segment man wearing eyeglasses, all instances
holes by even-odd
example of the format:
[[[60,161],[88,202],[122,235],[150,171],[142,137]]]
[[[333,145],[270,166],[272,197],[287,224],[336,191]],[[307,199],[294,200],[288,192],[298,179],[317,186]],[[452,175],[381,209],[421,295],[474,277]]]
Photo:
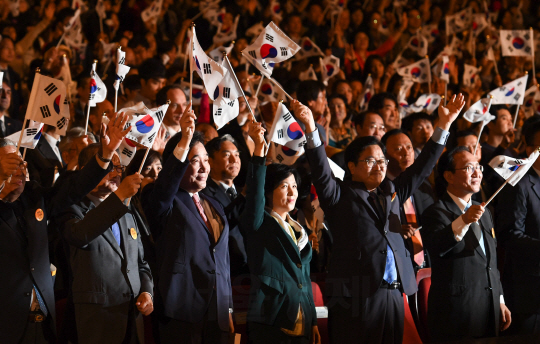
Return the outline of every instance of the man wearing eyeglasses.
[[[438,175],[435,188],[439,191],[439,200],[422,214],[423,225],[421,232],[425,247],[430,253],[432,267],[431,286],[428,302],[428,325],[433,342],[452,341],[497,336],[499,332],[507,329],[511,322],[511,313],[505,305],[497,264],[496,240],[491,213],[481,204],[472,200],[472,195],[479,192],[483,175],[483,168],[468,147],[460,146],[442,155],[438,165]]]
[[[407,200],[431,172],[444,148],[451,123],[455,120],[465,103],[463,95],[451,99],[447,107],[440,106],[438,128],[413,165],[392,181],[385,179],[388,162],[386,158],[384,145],[374,137],[365,137],[354,140],[346,149],[345,158],[351,174],[351,181],[340,182],[333,178],[324,149],[318,137],[313,118],[308,108],[297,102],[293,102],[293,109],[296,115],[306,126],[306,153],[312,173],[312,178],[322,207],[333,231],[334,243],[326,285],[329,313],[329,329],[332,343],[403,343],[404,305],[402,293],[411,295],[418,290],[409,251],[405,247],[401,236],[400,205]]]

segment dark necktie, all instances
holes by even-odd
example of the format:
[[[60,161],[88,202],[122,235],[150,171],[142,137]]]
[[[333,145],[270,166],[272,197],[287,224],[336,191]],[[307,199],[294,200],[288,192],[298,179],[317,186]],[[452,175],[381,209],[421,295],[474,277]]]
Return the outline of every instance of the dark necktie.
[[[237,198],[237,194],[236,190],[232,187],[229,187],[226,191],[227,194],[231,200],[232,201]]]
[[[372,191],[373,192],[369,192],[369,198],[373,207],[374,208],[376,212],[378,217],[382,220],[384,217],[384,213],[378,196],[377,193]]]

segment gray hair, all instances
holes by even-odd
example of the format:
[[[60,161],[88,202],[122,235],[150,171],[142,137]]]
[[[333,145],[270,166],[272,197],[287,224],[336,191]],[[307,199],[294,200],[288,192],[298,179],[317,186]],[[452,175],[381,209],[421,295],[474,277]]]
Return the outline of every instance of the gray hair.
[[[84,128],[80,127],[74,127],[67,131],[66,136],[64,136],[60,142],[58,147],[61,153],[62,152],[69,151],[70,148],[73,141],[74,140],[81,137],[85,136],[85,132]],[[95,143],[95,140],[93,136],[89,132],[88,136],[91,143]]]

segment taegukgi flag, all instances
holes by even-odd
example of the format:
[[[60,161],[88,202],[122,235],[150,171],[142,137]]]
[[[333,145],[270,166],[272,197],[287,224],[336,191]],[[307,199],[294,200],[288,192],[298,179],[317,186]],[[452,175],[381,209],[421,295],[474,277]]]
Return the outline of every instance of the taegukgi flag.
[[[524,159],[517,159],[510,157],[502,155],[497,156],[492,159],[489,164],[498,174],[506,180],[514,187],[519,181],[527,172],[532,166],[539,156],[540,153],[537,148],[528,158]]]

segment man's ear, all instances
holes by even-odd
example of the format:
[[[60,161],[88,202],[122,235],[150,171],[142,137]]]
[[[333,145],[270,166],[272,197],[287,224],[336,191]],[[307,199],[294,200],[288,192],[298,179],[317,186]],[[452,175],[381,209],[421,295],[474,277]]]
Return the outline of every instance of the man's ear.
[[[453,173],[449,171],[445,171],[443,175],[444,179],[446,180],[449,185],[453,183],[453,179],[454,175]]]
[[[351,174],[354,174],[355,168],[356,170],[356,165],[352,162],[348,162],[347,165]]]

